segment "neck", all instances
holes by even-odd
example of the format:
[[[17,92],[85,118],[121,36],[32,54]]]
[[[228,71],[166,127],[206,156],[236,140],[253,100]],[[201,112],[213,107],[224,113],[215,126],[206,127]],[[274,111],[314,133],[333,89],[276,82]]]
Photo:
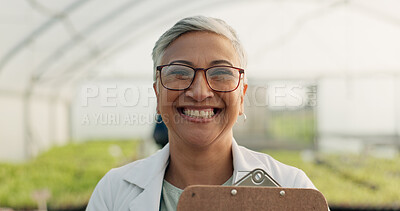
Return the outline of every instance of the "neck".
[[[232,145],[232,136],[222,139],[216,140],[209,146],[200,148],[186,145],[175,142],[179,140],[170,139],[170,161],[164,177],[168,182],[181,189],[183,189],[190,185],[220,185],[227,181],[232,176],[233,170]]]

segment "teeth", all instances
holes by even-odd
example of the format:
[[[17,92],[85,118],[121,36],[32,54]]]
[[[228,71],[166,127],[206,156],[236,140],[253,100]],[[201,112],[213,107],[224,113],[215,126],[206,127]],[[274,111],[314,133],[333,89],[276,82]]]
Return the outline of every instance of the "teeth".
[[[186,116],[197,118],[210,118],[214,116],[214,112],[213,109],[201,110],[202,111],[196,110],[184,109],[183,112]]]

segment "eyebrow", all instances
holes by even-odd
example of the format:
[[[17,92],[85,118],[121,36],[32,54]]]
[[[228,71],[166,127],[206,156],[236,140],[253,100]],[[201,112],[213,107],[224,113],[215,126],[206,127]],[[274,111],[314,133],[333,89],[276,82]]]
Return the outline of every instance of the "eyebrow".
[[[233,66],[232,63],[226,60],[215,60],[210,63],[211,65],[211,66],[223,64],[226,64],[230,66]]]
[[[192,62],[184,60],[175,60],[171,62],[170,63],[170,64],[174,64],[178,63],[185,64],[190,66],[194,66]]]
[[[226,60],[215,60],[211,62],[210,61],[210,66],[212,66],[224,64],[231,66],[233,66],[232,63]],[[185,60],[175,60],[171,62],[170,63],[170,64],[174,64],[179,63],[188,65],[194,67],[194,64],[192,62]]]

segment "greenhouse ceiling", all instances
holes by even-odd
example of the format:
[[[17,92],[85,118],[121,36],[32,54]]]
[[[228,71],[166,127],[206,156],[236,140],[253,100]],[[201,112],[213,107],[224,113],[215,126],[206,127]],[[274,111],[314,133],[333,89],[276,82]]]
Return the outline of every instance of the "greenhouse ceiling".
[[[235,28],[244,44],[249,57],[247,72],[249,78],[266,79],[317,79],[321,77],[344,76],[349,77],[376,74],[398,75],[400,71],[400,12],[400,2],[395,0],[264,0],[241,1],[237,0],[205,0],[199,1],[169,0],[114,0],[1,0],[0,17],[1,36],[0,43],[0,94],[9,94],[22,93],[30,89],[58,91],[69,90],[85,80],[108,78],[152,79],[152,71],[151,50],[158,37],[178,20],[184,17],[196,15],[213,16],[224,20]]]

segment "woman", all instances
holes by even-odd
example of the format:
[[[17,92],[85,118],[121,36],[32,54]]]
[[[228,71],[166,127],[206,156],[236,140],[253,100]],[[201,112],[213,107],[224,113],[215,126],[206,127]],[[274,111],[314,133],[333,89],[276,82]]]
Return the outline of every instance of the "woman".
[[[90,200],[87,210],[175,210],[180,194],[185,187],[198,184],[207,185],[230,185],[255,168],[261,168],[269,174],[283,187],[315,188],[313,184],[301,170],[282,164],[265,154],[255,152],[239,146],[233,138],[232,129],[239,115],[244,115],[243,99],[247,89],[244,69],[246,62],[244,50],[233,29],[221,20],[200,16],[182,19],[160,37],[153,50],[153,56],[155,76],[154,88],[157,98],[157,113],[161,115],[168,129],[169,143],[161,150],[148,158],[134,162],[120,168],[114,169],[107,173],[97,186]]]

